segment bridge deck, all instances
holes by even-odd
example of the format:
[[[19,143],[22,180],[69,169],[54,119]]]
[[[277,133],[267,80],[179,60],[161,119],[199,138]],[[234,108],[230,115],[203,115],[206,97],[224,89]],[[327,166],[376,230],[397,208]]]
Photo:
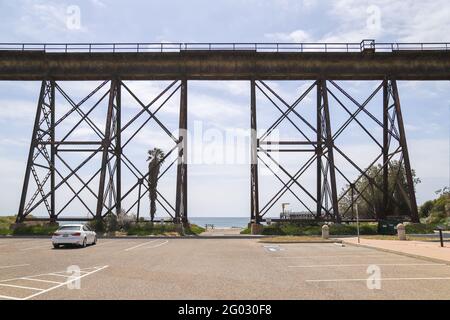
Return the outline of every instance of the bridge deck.
[[[0,80],[40,80],[44,79],[65,80],[104,80],[118,77],[124,80],[165,80],[185,78],[189,80],[249,80],[253,78],[264,80],[311,80],[322,79],[345,80],[380,80],[388,78],[400,80],[450,80],[450,50],[414,50],[383,52],[362,51],[358,52],[265,52],[250,50],[182,50],[175,52],[54,52],[35,50],[0,50]]]

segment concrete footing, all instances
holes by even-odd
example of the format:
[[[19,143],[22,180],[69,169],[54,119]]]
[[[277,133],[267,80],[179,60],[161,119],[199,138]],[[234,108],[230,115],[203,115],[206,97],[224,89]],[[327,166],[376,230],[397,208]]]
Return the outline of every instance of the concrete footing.
[[[261,235],[263,231],[263,225],[255,223],[252,223],[250,227],[251,231],[251,234],[254,235]]]

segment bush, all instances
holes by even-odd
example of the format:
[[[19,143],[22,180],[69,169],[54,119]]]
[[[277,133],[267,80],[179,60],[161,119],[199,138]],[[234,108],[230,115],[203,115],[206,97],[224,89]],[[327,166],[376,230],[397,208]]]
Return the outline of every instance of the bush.
[[[424,224],[410,224],[405,226],[406,232],[408,234],[433,234],[435,229],[435,227],[434,225]]]
[[[426,220],[426,223],[432,225],[442,224],[446,219],[447,217],[444,211],[434,211],[434,208]]]
[[[87,223],[87,224],[91,229],[98,233],[102,233],[106,232],[106,223],[102,220],[92,220]]]
[[[420,211],[419,214],[421,218],[425,218],[429,216],[431,211],[432,210],[434,205],[434,201],[430,201],[432,200],[426,202],[420,207]]]
[[[161,235],[168,232],[178,232],[178,230],[175,224],[171,223],[157,224],[149,222],[138,222],[140,223],[135,223],[131,225],[129,229],[127,231],[127,235],[143,236],[154,235]]]

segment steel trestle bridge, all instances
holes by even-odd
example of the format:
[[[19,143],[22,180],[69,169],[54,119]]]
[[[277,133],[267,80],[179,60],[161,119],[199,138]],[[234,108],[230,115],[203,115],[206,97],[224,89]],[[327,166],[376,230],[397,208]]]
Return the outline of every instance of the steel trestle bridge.
[[[378,43],[373,40],[365,40],[360,43],[121,43],[0,43],[0,80],[42,80],[17,219],[19,223],[42,207],[51,221],[64,220],[66,206],[58,207],[55,200],[61,186],[68,188],[74,196],[66,202],[77,199],[83,204],[92,219],[101,219],[110,213],[115,214],[121,211],[140,213],[140,205],[148,191],[145,181],[149,177],[126,153],[126,145],[152,120],[173,142],[173,146],[166,155],[177,154],[176,159],[164,167],[158,179],[162,178],[171,167],[177,167],[176,198],[173,204],[159,193],[158,203],[175,222],[188,222],[188,188],[187,141],[182,135],[174,136],[157,114],[175,94],[179,95],[179,131],[188,130],[188,80],[244,80],[250,82],[250,126],[252,132],[250,175],[251,221],[259,223],[273,206],[288,192],[303,205],[306,199],[315,203],[315,208],[308,208],[318,219],[339,221],[354,216],[354,203],[362,199],[372,207],[374,220],[386,218],[388,208],[399,206],[399,199],[393,196],[394,192],[401,194],[409,205],[402,213],[413,221],[418,222],[418,212],[398,85],[398,80],[450,80],[450,43]],[[380,151],[372,163],[362,167],[343,150],[336,140],[351,124],[359,126]],[[147,104],[127,85],[126,80],[171,80],[170,84]],[[259,197],[259,165],[280,169],[272,172],[282,186],[264,206]],[[311,80],[311,85],[290,103],[268,84],[269,80]],[[279,114],[261,137],[257,135],[257,94],[269,101]],[[367,80],[380,82],[365,101],[358,101],[337,80]],[[75,101],[59,84],[65,81],[83,81],[98,80],[103,82],[80,101]],[[309,154],[309,159],[294,173],[290,172],[272,156],[272,152],[289,152]],[[283,122],[291,122],[303,139],[296,141],[272,141],[269,135]],[[370,182],[364,188],[381,191],[383,196],[381,209],[364,196],[365,190],[359,190],[358,181],[364,178]],[[122,118],[122,97],[128,94],[140,109],[135,116],[124,122]],[[299,109],[308,95],[314,96],[316,117],[315,121],[306,120]],[[83,123],[99,138],[92,141],[78,140],[70,134]],[[303,175],[311,166],[316,168],[317,188],[312,192],[302,182]],[[342,168],[335,165],[337,155],[360,174],[356,180],[349,179]],[[91,178],[82,177],[78,171],[97,156],[97,170]],[[332,127],[330,108],[338,110],[349,118],[340,127]],[[70,152],[88,156],[75,167],[68,164],[63,156]],[[382,118],[378,118],[366,107],[381,95]],[[135,181],[130,188],[123,190],[122,178],[124,168],[130,171]],[[104,114],[104,128],[100,129],[91,117],[92,111],[101,109]],[[365,114],[382,133],[381,138],[357,118]],[[56,116],[58,94],[70,108],[60,117]],[[395,158],[401,165],[395,181],[389,181],[389,171]],[[123,139],[123,132],[130,129],[137,119],[146,120],[127,139]],[[339,196],[336,183],[338,176],[350,187]],[[97,205],[93,208],[86,203],[83,191],[95,197]],[[376,179],[368,175],[368,169],[380,163]],[[68,117],[77,114],[79,121],[60,126]],[[78,190],[70,184],[75,179],[83,186]],[[350,195],[351,202],[343,206],[342,199]],[[60,140],[55,132],[60,127],[64,131]],[[94,100],[89,110],[85,108],[86,102]],[[398,182],[401,178],[406,180],[406,187]],[[294,149],[270,149],[274,146]]]

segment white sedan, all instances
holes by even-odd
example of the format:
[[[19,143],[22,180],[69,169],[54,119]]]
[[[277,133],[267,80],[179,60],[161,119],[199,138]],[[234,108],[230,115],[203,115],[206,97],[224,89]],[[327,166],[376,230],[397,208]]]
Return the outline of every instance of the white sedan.
[[[72,224],[60,226],[56,232],[52,235],[52,241],[54,248],[58,248],[62,245],[76,245],[81,247],[85,247],[89,244],[95,245],[97,241],[97,237],[95,232],[91,230],[88,226],[81,224]]]

